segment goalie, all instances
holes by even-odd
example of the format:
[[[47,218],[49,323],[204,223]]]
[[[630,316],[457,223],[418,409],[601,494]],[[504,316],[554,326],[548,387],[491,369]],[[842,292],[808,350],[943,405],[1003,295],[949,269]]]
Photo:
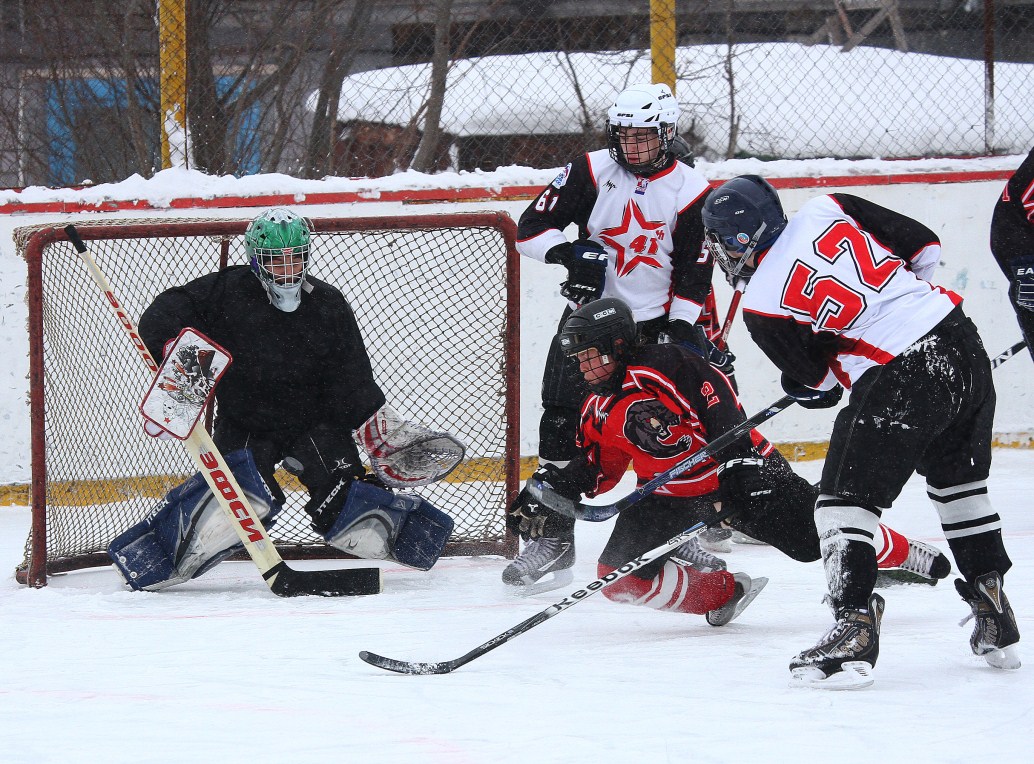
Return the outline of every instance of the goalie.
[[[390,491],[424,485],[445,477],[462,459],[465,447],[453,437],[406,420],[390,408],[373,375],[371,364],[354,315],[341,291],[310,274],[311,223],[287,209],[273,209],[256,217],[243,237],[250,264],[232,266],[160,293],[142,315],[138,332],[155,358],[179,358],[175,368],[183,369],[181,343],[173,342],[185,328],[233,358],[214,391],[218,406],[213,437],[265,525],[272,524],[286,497],[273,475],[278,463],[297,477],[310,495],[305,507],[314,527],[332,546],[364,559],[390,559],[426,571],[436,562],[454,525],[451,518],[417,495]],[[204,484],[192,480],[172,491],[149,518],[123,533],[108,549],[122,576],[136,589],[158,589],[195,577],[237,550],[238,539]],[[149,436],[167,439],[175,436],[150,418],[144,424]],[[356,441],[368,454],[374,473],[368,474],[361,460]]]

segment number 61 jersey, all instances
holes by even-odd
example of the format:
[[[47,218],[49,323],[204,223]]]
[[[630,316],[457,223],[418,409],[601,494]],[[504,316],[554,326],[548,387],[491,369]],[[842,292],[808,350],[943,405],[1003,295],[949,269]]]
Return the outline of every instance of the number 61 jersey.
[[[889,362],[939,323],[962,299],[958,294],[927,282],[940,258],[940,243],[934,232],[917,221],[851,194],[831,194],[809,200],[791,220],[770,249],[762,255],[741,302],[745,325],[760,348],[788,376],[815,389],[830,389],[838,382],[848,388],[869,368]]]

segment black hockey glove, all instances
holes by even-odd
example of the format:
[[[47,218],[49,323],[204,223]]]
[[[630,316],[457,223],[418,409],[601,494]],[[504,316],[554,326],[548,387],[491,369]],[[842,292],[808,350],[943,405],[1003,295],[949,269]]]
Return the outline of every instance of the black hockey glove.
[[[728,508],[726,504],[739,508],[741,517],[747,517],[758,503],[768,499],[774,492],[766,470],[766,460],[759,457],[743,457],[729,460],[718,466],[717,473],[719,483],[718,498],[723,502],[723,510]]]
[[[521,538],[526,541],[543,537],[551,538],[559,536],[562,531],[566,531],[572,521],[560,515],[533,496],[526,486],[519,494],[507,512],[507,528],[513,532],[520,534]],[[542,482],[548,488],[565,498],[575,501],[580,499],[581,491],[570,479],[566,477],[561,469],[550,463],[539,468],[528,481],[535,479]]]
[[[602,295],[606,278],[607,254],[605,249],[594,240],[580,239],[572,243],[568,242],[555,246],[548,251],[545,258],[547,263],[558,263],[567,267],[568,277],[561,285],[561,294],[567,299],[580,305],[599,299]]]
[[[678,319],[669,322],[665,330],[669,342],[679,344],[706,359],[711,364],[728,376],[734,372],[732,363],[736,357],[730,352],[721,350],[708,339],[702,326]]]
[[[1016,304],[1020,307],[1029,311],[1034,311],[1034,257],[1024,257],[1012,262],[1010,266],[1013,276],[1013,281],[1016,286]]]
[[[839,384],[828,390],[823,391],[808,387],[794,380],[783,373],[781,377],[781,385],[785,393],[794,399],[801,406],[808,409],[820,409],[835,406],[840,402],[843,394],[843,389]]]

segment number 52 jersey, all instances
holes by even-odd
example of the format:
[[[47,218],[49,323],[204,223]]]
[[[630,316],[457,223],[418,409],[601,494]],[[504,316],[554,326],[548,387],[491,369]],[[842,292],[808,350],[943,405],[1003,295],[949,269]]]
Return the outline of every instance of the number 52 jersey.
[[[742,299],[744,322],[755,342],[782,371],[797,381],[817,389],[830,389],[838,382],[848,388],[869,368],[889,362],[939,323],[963,298],[926,280],[939,262],[941,245],[934,232],[917,221],[851,194],[830,194],[810,200],[793,217],[771,248],[763,253]]]

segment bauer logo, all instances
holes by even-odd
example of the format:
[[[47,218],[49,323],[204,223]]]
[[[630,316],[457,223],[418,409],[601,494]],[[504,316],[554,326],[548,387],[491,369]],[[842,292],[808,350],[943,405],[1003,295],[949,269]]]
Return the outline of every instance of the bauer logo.
[[[602,311],[593,314],[593,318],[597,320],[603,318],[607,316],[613,315],[617,312],[615,308],[609,308]]]

